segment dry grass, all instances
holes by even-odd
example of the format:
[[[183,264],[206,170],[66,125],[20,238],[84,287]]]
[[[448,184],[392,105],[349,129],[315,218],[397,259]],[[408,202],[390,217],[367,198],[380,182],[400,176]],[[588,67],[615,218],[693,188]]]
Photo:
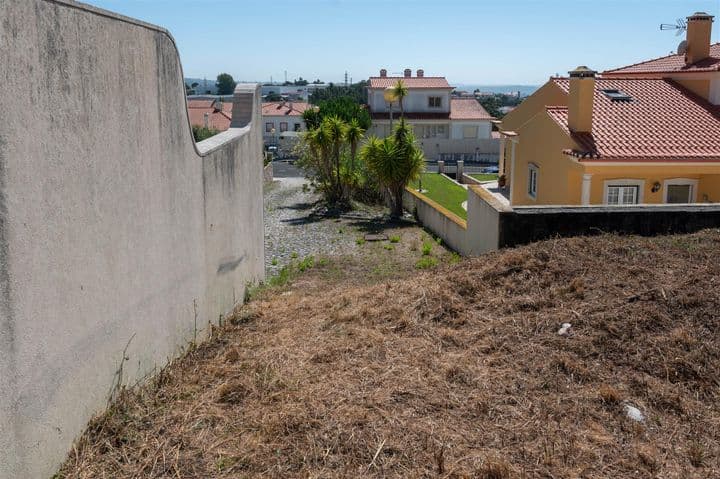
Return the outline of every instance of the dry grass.
[[[282,296],[251,303],[211,339],[162,372],[144,389],[126,392],[105,415],[94,420],[60,472],[64,478],[376,477],[583,478],[720,478],[720,379],[720,232],[714,230],[680,237],[634,238],[609,236],[548,241],[425,272],[408,279],[348,288],[343,281],[326,282],[320,274]],[[644,412],[644,424],[625,418],[624,404],[632,404]],[[561,323],[573,324],[566,336],[557,334]]]

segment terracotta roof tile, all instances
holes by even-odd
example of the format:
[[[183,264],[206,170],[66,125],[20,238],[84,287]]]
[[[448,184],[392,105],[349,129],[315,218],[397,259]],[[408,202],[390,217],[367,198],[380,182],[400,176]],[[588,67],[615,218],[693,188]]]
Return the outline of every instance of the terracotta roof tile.
[[[301,116],[306,109],[312,108],[312,104],[301,102],[266,102],[262,104],[262,116]]]
[[[650,161],[720,161],[720,109],[671,80],[659,79],[597,79],[594,99],[592,133],[574,133],[569,130],[567,122],[567,106],[546,106],[548,114],[578,142],[579,149],[568,152],[585,160]],[[632,101],[613,101],[603,93],[603,89],[617,89],[632,97]],[[553,79],[560,88],[567,92],[570,82],[566,79]]]
[[[232,116],[232,102],[222,102],[222,111],[216,110],[214,106],[215,102],[211,100],[188,100],[188,110],[191,126],[205,126],[205,114],[208,113],[208,127],[220,131],[224,131],[230,128]]]
[[[490,120],[494,119],[483,107],[478,101],[473,98],[469,99],[459,99],[453,98],[451,101],[451,105],[450,120]]]
[[[405,85],[409,88],[447,89],[452,89],[452,88],[444,77],[370,77],[369,82],[369,88],[374,89],[383,89],[389,87],[395,86],[398,80],[402,80]]]
[[[685,64],[684,55],[676,54],[654,59],[623,67],[603,72],[603,75],[609,76],[615,74],[643,74],[690,72],[694,73],[712,71],[720,71],[720,42],[710,46],[710,57],[690,65]]]

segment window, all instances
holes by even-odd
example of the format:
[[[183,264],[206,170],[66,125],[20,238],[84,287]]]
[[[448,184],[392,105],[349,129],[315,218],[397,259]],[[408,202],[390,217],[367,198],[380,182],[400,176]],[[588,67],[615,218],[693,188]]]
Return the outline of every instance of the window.
[[[670,204],[692,203],[696,202],[696,193],[698,180],[679,178],[666,180],[664,182],[664,202]]]
[[[643,195],[645,184],[645,180],[627,179],[616,179],[614,180],[608,180],[604,182],[604,203],[608,205],[631,205],[643,203]]]
[[[301,131],[301,123],[295,123],[294,126],[294,131],[297,132]]]
[[[442,105],[442,98],[440,97],[429,97],[429,107],[432,108],[440,108]]]
[[[288,123],[286,122],[281,122],[280,125],[280,132],[286,132],[288,129]]]
[[[626,185],[627,186],[615,185],[610,185],[608,188],[607,203],[611,205],[626,205],[637,204],[638,194],[638,186]]]
[[[438,125],[437,128],[437,134],[440,135],[445,135],[445,125]]]
[[[531,198],[535,199],[537,196],[537,188],[538,172],[539,170],[537,166],[533,164],[528,164],[528,194]]]
[[[468,139],[477,138],[478,136],[478,127],[476,126],[467,126],[463,127],[463,138]]]
[[[267,133],[271,133],[273,129],[273,123],[271,122],[266,122],[265,128]]]
[[[613,101],[631,101],[633,97],[619,90],[615,89],[605,89],[601,91],[609,98]]]

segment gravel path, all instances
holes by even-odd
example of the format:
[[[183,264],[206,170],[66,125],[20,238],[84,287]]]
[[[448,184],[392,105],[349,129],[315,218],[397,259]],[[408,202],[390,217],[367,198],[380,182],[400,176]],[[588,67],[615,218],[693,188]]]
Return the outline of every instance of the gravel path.
[[[360,233],[348,223],[359,220],[371,218],[370,214],[356,213],[340,218],[328,218],[315,214],[319,195],[310,190],[308,180],[301,178],[277,178],[272,185],[266,186],[264,197],[265,227],[265,263],[268,276],[273,275],[294,259],[301,259],[307,256],[325,256],[347,254],[357,248],[356,240]]]

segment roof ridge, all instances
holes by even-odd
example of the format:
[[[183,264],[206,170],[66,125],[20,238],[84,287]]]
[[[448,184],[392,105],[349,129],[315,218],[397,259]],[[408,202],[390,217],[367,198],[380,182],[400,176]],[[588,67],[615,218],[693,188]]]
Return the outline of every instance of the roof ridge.
[[[623,70],[642,65],[648,63],[673,57],[678,57],[681,55],[677,53],[661,56],[627,65],[610,70],[605,70],[600,74],[609,73],[617,73]],[[711,43],[710,48],[720,45],[720,41],[716,43]],[[692,65],[698,63],[704,60],[704,59],[696,61]]]

